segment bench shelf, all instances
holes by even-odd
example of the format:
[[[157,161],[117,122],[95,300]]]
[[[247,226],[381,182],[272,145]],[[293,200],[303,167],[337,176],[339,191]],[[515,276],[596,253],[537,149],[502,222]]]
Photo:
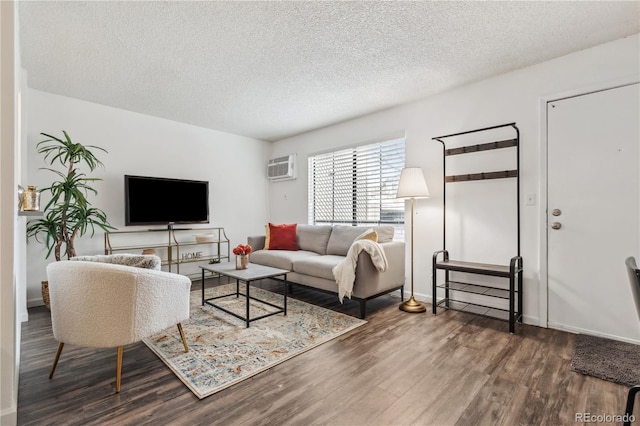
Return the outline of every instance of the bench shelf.
[[[449,260],[449,254],[447,250],[441,250],[434,253],[432,261],[432,285],[433,289],[432,298],[433,302],[432,307],[433,314],[437,314],[437,308],[442,307],[448,309],[474,313],[480,315],[501,319],[508,321],[510,333],[515,333],[515,322],[522,322],[522,258],[518,256],[513,257],[508,266]],[[488,284],[480,284],[451,279],[450,272],[455,272],[505,278],[509,280],[509,288],[501,288]],[[479,296],[475,301],[456,299],[457,293],[465,293]],[[508,300],[508,307],[499,307],[489,303],[491,299]],[[439,269],[444,271],[444,282],[438,283],[436,273]],[[437,299],[437,289],[444,289],[444,298]]]

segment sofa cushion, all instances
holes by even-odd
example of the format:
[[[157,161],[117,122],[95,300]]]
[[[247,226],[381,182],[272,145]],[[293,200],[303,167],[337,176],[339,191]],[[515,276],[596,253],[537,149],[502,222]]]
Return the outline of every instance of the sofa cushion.
[[[258,249],[268,249],[269,245],[269,241],[270,233],[269,224],[266,224],[265,227],[265,236],[264,245]]]
[[[331,280],[335,280],[332,269],[345,259],[344,256],[328,255],[321,256],[301,259],[293,262],[293,271],[299,273],[327,279]]]
[[[393,241],[393,238],[395,229],[390,225],[383,225],[372,227],[356,226],[334,225],[327,247],[327,254],[340,255],[346,255],[351,245],[356,238],[367,231],[369,229],[373,229],[377,234],[377,243],[385,243]]]
[[[360,226],[356,226],[334,225],[327,247],[327,254],[346,256],[348,250],[355,239],[369,228]]]
[[[310,257],[319,257],[320,255],[314,252],[301,250],[297,251],[275,250],[274,251],[268,250],[258,250],[253,252],[249,256],[249,261],[255,263],[282,269],[293,270],[293,264],[295,261]]]
[[[358,236],[357,236],[355,240],[369,240],[374,242],[378,242],[378,237],[377,232],[370,228],[364,232]]]
[[[277,225],[270,223],[268,225],[268,232],[265,244],[265,250],[298,250],[298,247],[296,239],[296,232],[297,224],[285,224]]]
[[[381,225],[379,226],[373,227],[373,230],[376,231],[378,239],[377,243],[385,243],[392,242],[394,237],[395,229],[392,225]]]
[[[297,237],[298,249],[303,250],[312,251],[322,255],[327,254],[327,246],[332,230],[332,226],[328,225],[313,225],[297,224]]]

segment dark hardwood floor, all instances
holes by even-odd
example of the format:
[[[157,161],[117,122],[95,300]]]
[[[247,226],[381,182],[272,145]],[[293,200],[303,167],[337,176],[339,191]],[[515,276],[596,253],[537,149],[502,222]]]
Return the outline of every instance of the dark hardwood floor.
[[[510,335],[505,322],[452,311],[437,314],[408,314],[397,309],[399,298],[385,296],[369,303],[366,325],[200,401],[142,342],[125,347],[121,394],[114,394],[116,349],[94,349],[66,346],[53,379],[47,379],[58,343],[52,337],[50,313],[44,307],[30,309],[28,322],[23,324],[18,410],[18,420],[20,425],[43,424],[85,425],[102,424],[133,425],[149,424],[160,425],[267,425],[406,425],[514,425],[518,424],[549,425],[574,424],[576,413],[623,414],[626,387],[572,372],[570,366],[575,338],[569,333],[518,324],[515,335]],[[348,301],[340,306],[337,297],[295,287],[293,297],[353,315],[358,315],[358,303]],[[261,286],[274,290],[282,286],[266,281]],[[198,291],[199,285],[194,283],[193,290]]]

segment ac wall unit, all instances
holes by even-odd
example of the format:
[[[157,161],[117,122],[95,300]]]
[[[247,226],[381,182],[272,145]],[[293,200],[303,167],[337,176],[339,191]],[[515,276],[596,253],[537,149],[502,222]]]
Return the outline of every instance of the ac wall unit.
[[[295,154],[285,156],[276,158],[269,160],[267,168],[267,176],[270,181],[276,181],[287,180],[296,178],[295,167]]]

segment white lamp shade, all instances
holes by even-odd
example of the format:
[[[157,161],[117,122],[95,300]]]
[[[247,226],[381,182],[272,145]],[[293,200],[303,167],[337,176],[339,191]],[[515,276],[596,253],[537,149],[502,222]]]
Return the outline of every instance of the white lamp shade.
[[[398,187],[396,198],[427,198],[430,196],[422,168],[418,167],[407,167],[402,170]]]

